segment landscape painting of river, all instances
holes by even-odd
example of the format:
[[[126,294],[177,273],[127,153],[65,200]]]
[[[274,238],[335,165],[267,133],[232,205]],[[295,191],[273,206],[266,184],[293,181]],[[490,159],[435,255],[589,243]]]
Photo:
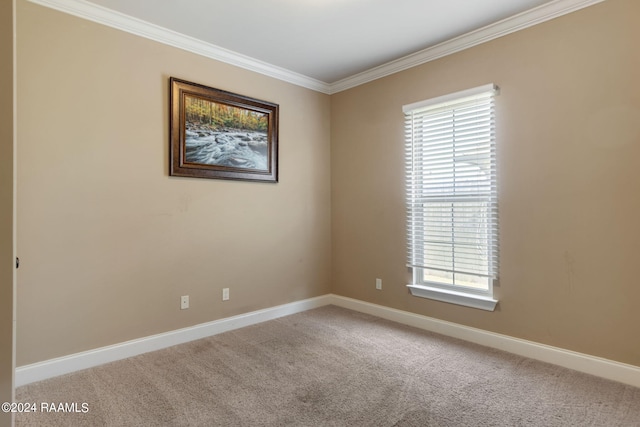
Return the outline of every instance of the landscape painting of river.
[[[253,180],[277,182],[277,139],[278,105],[171,78],[171,175],[231,179]]]
[[[251,169],[264,171],[268,169],[267,115],[249,110],[213,102],[192,96],[185,96],[185,145],[186,149],[185,158],[186,163],[193,163]]]

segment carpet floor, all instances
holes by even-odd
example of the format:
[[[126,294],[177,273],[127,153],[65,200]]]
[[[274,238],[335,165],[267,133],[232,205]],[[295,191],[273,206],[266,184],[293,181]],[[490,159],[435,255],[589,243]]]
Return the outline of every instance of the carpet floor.
[[[17,414],[15,426],[440,426],[640,426],[640,389],[410,327],[334,306],[326,306],[203,339],[20,387],[16,393],[16,402],[48,403],[59,409],[59,403],[71,404],[72,412],[42,412]]]

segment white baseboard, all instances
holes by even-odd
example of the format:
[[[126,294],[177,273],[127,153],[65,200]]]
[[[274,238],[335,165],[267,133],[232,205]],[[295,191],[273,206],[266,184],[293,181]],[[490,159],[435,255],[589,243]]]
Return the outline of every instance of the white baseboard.
[[[533,342],[391,308],[332,294],[321,296],[218,320],[194,326],[53,359],[16,368],[15,383],[16,387],[95,366],[199,339],[330,304],[365,313],[389,320],[508,352],[630,385],[640,388],[640,367]]]
[[[336,295],[331,295],[331,304],[433,332],[501,350],[514,354],[549,363],[640,388],[640,367],[585,354],[533,342],[433,318]]]
[[[264,309],[189,327],[108,346],[23,366],[17,368],[15,374],[15,387],[92,367],[180,344],[255,324],[326,305],[331,303],[331,295],[322,296]]]

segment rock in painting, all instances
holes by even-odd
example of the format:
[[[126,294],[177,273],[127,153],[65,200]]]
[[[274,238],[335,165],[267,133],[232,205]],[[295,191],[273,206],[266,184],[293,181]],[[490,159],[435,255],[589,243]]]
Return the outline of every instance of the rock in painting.
[[[207,131],[192,127],[185,131],[185,146],[186,150],[185,161],[191,163],[257,170],[268,170],[268,145],[266,132],[227,129],[218,131]]]

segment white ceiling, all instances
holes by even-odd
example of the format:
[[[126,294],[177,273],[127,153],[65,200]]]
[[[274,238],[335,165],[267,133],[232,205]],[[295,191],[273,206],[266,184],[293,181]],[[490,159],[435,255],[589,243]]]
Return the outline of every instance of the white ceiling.
[[[88,0],[93,3],[206,42],[326,83],[332,83],[427,48],[549,2],[549,0]]]
[[[607,0],[28,0],[28,1],[275,78],[328,94],[332,94],[445,56]]]

